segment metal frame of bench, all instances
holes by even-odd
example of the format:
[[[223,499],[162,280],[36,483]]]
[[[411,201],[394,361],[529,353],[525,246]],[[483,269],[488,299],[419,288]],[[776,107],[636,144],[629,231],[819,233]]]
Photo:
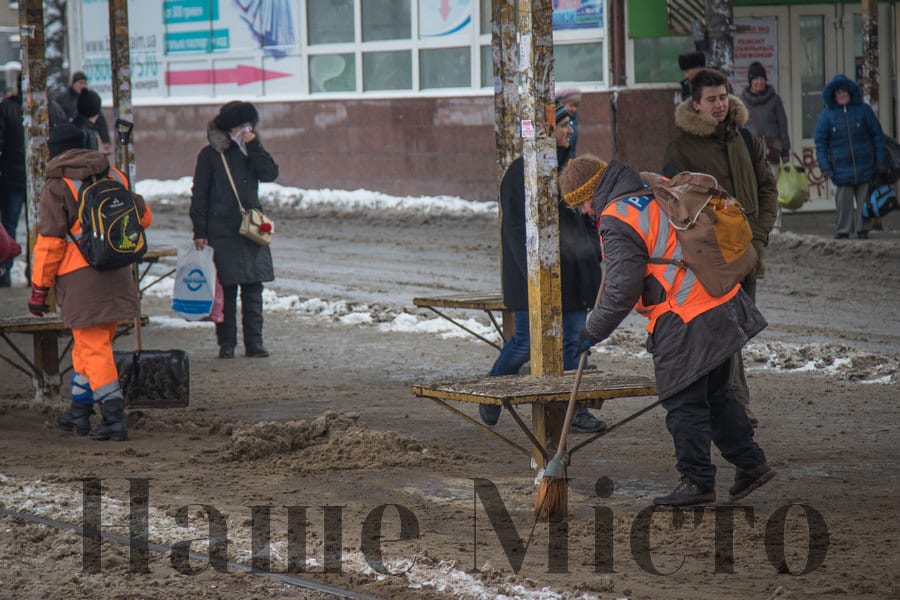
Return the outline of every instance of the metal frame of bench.
[[[437,297],[418,297],[413,299],[413,303],[416,307],[428,309],[468,333],[499,350],[502,348],[502,344],[490,340],[474,331],[442,312],[437,308],[450,308],[480,310],[484,311],[503,340],[507,340],[511,332],[506,332],[497,321],[493,312],[511,312],[504,306],[501,294],[473,293],[467,293]]]
[[[437,381],[426,384],[412,385],[412,391],[416,396],[427,398],[528,456],[533,453],[506,436],[450,405],[447,401],[457,401],[503,406],[529,440],[533,448],[547,463],[556,449],[543,445],[515,409],[516,405],[532,405],[538,403],[568,403],[575,376],[575,372],[567,372],[561,375],[547,375],[540,377],[528,375],[514,375]],[[617,398],[655,396],[657,391],[653,379],[637,376],[614,376],[594,370],[584,372],[576,399],[591,408],[600,409],[606,400]],[[569,449],[569,455],[628,423],[659,405],[657,400],[611,425],[605,430],[595,434]]]
[[[70,329],[65,326],[61,318],[56,314],[51,313],[43,317],[31,316],[24,316],[0,318],[0,336],[19,358],[22,364],[0,353],[0,358],[32,379],[36,399],[58,397],[61,381],[50,381],[62,376],[72,368],[71,363],[66,369],[61,369],[62,362],[72,348],[73,342]],[[27,334],[32,336],[33,344],[33,358],[32,360],[8,334]],[[134,326],[134,319],[126,319],[118,322],[115,339],[126,333]],[[69,340],[60,354],[58,340],[63,335],[70,335]],[[145,315],[141,315],[141,325],[149,323],[149,318]]]
[[[147,289],[159,283],[166,278],[175,273],[176,268],[172,268],[149,283],[145,285],[141,285],[151,268],[156,264],[164,257],[177,256],[177,249],[173,248],[162,248],[157,250],[148,250],[141,259],[138,265],[139,272],[138,279],[139,293],[141,297]],[[140,268],[140,263],[146,264],[141,272]]]

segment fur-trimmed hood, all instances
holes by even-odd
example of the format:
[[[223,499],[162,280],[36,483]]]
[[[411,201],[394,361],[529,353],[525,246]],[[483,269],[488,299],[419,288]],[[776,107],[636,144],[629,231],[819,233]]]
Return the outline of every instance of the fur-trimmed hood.
[[[835,92],[840,88],[847,90],[850,94],[850,105],[859,105],[863,104],[862,92],[856,83],[844,75],[838,74],[823,88],[822,95],[825,106],[830,109],[840,108],[834,97]]]
[[[220,129],[215,126],[214,119],[208,122],[207,131],[207,138],[212,148],[218,152],[222,152],[226,149],[233,143],[228,132]]]
[[[675,126],[688,134],[707,137],[715,134],[719,124],[712,116],[694,110],[691,97],[676,107],[675,116]],[[739,127],[744,126],[749,119],[749,112],[742,102],[737,96],[729,94],[729,110],[724,123],[732,122]]]

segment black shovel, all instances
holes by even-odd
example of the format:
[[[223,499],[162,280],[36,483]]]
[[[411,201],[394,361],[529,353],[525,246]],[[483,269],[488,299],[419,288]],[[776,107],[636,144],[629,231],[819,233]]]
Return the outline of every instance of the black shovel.
[[[189,404],[190,388],[190,366],[188,354],[183,350],[143,350],[141,336],[141,323],[140,292],[138,292],[138,310],[134,319],[135,351],[114,351],[114,357],[125,402],[126,408],[170,408],[185,407]],[[120,149],[124,150],[125,160],[121,161],[125,169],[125,174],[129,181],[128,188],[133,191],[130,179],[130,167],[127,163],[127,149],[134,124],[117,118],[116,127]],[[138,274],[137,264],[134,264],[134,273],[137,284]]]

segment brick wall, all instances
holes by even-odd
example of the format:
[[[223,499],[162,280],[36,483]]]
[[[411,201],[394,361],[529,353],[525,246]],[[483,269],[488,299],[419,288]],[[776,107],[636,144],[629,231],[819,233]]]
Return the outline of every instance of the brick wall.
[[[260,115],[259,135],[280,166],[279,184],[305,188],[367,189],[397,195],[453,195],[473,200],[487,200],[495,198],[493,99],[485,98],[443,98],[267,103],[256,104]],[[172,179],[192,175],[197,153],[206,143],[206,124],[217,113],[219,104],[203,106],[136,106],[134,142],[138,178]],[[619,91],[616,115],[618,157],[640,169],[659,170],[665,146],[672,133],[672,90],[637,91]],[[580,110],[579,153],[592,152],[607,160],[614,158],[612,116],[609,93],[585,94]]]

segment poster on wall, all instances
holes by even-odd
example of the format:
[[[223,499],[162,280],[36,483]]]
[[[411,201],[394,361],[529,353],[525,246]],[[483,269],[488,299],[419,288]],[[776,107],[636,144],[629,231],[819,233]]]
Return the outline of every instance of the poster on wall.
[[[604,5],[603,0],[553,0],[552,28],[556,31],[576,29],[595,28],[604,28]]]
[[[262,93],[264,83],[268,92],[298,88],[295,79],[300,71],[296,3],[291,0],[166,0],[159,2],[128,0],[132,89],[134,99],[189,95],[205,97],[228,95],[253,95]],[[80,12],[82,39],[82,66],[92,87],[106,99],[111,98],[111,84],[108,4],[106,0],[83,0]]]
[[[419,0],[419,32],[420,38],[444,37],[468,32],[472,21],[472,3],[468,0]]]
[[[739,18],[735,19],[736,30],[734,36],[734,73],[731,82],[737,96],[749,85],[747,77],[750,63],[760,62],[766,70],[769,85],[778,91],[777,48],[777,18],[772,17],[764,18]]]

